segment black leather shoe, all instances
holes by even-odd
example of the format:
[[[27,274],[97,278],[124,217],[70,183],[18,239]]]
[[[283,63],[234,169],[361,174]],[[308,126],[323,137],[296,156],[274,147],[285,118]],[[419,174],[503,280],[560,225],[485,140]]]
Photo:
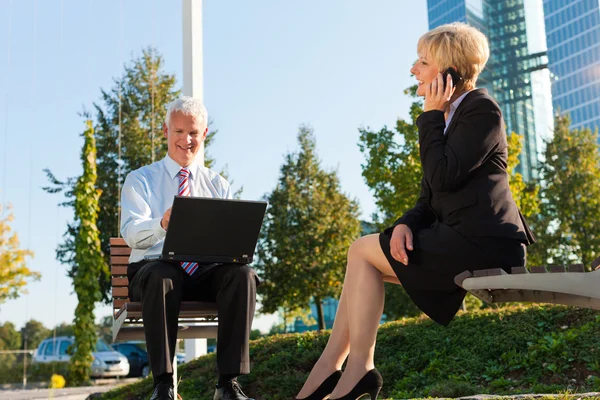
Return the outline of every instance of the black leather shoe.
[[[349,393],[339,398],[334,399],[330,397],[329,400],[356,400],[362,397],[367,394],[369,394],[371,400],[376,400],[381,389],[383,384],[383,380],[380,374],[377,369],[373,369],[368,371]]]
[[[174,400],[174,395],[173,386],[167,383],[163,382],[159,382],[154,388],[154,390],[150,400]]]
[[[216,388],[213,400],[255,400],[245,395],[239,383],[235,379],[227,382],[224,386]]]

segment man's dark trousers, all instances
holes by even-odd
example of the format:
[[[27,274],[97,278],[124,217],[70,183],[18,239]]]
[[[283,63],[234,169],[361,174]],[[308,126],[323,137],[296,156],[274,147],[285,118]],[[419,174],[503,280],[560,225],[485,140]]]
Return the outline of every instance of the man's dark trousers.
[[[236,264],[225,264],[208,269],[201,266],[194,276],[189,276],[181,267],[179,263],[162,261],[142,261],[128,266],[129,290],[131,301],[141,301],[145,335],[151,368],[155,379],[161,375],[173,373],[173,359],[175,354],[178,325],[178,318],[181,301],[197,301],[216,302],[218,314],[217,364],[219,375],[238,375],[250,373],[249,350],[249,336],[255,310],[256,296],[257,276],[253,269],[246,265]]]

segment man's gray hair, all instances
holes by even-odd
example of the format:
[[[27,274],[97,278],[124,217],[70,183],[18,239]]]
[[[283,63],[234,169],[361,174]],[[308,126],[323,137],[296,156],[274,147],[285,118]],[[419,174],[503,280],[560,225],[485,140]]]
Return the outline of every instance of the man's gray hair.
[[[195,117],[198,122],[204,122],[208,127],[208,114],[206,109],[204,105],[200,99],[195,98],[188,96],[181,96],[175,100],[170,103],[167,107],[167,112],[166,116],[165,121],[167,128],[169,128],[171,113],[178,111],[186,115]]]

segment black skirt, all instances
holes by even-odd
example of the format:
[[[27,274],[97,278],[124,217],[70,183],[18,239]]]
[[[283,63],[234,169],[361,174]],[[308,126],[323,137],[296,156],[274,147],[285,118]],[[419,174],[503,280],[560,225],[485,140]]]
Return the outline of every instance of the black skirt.
[[[467,270],[472,271],[482,269],[501,268],[510,273],[511,267],[524,266],[526,261],[525,245],[518,240],[498,237],[464,237],[449,226],[441,223],[436,223],[429,228],[418,231],[413,238],[413,251],[408,251],[409,264],[407,266],[397,261],[391,256],[390,249],[391,230],[387,233],[381,233],[379,237],[381,247],[402,285],[416,306],[433,320],[443,325],[448,325],[458,311],[467,292],[454,283],[455,276]]]

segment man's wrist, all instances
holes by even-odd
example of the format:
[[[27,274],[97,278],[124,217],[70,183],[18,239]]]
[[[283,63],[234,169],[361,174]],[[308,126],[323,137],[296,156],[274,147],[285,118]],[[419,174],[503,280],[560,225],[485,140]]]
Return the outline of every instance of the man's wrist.
[[[152,232],[153,230],[155,236],[158,240],[163,239],[166,235],[166,231],[162,226],[162,218],[156,218],[151,222]]]

